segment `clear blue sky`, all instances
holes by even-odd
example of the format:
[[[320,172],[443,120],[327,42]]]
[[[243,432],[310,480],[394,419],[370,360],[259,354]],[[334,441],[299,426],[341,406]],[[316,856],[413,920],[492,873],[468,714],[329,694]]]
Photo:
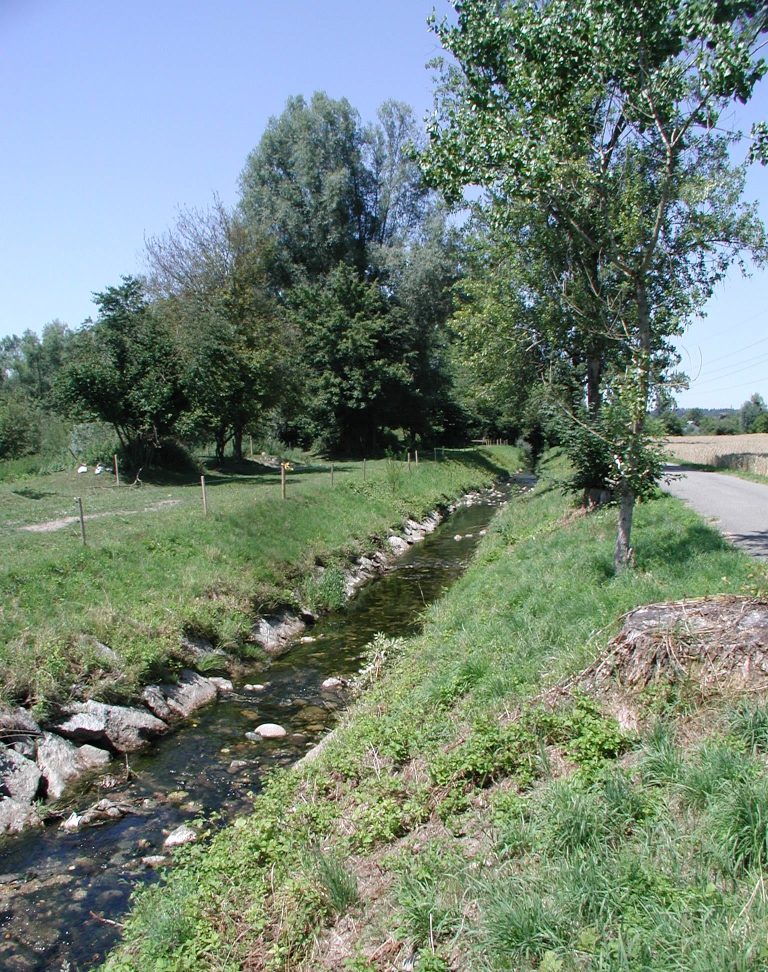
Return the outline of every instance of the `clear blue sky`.
[[[94,309],[89,296],[142,269],[143,239],[171,227],[178,206],[206,206],[216,191],[228,205],[236,202],[238,177],[248,153],[257,143],[270,116],[281,113],[288,96],[324,90],[334,97],[346,96],[365,119],[372,119],[379,104],[391,97],[409,102],[422,118],[432,105],[432,76],[425,63],[440,52],[425,22],[433,8],[447,13],[445,0],[216,0],[131,0],[130,4],[97,0],[0,0],[0,187],[0,335],[40,329],[56,317],[76,328]],[[736,276],[721,290],[706,321],[694,325],[683,340],[685,369],[698,376],[692,390],[680,396],[681,405],[737,406],[756,390],[768,400],[768,271],[743,282]],[[763,216],[768,219],[768,173],[756,171],[750,183],[751,198],[761,198]],[[768,84],[749,108],[752,115],[768,117]]]

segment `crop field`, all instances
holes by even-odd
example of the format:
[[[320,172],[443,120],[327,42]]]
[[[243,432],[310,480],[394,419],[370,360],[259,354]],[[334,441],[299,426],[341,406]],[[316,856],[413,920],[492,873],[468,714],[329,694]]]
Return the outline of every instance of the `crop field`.
[[[681,462],[709,466],[719,469],[737,470],[763,476],[768,476],[768,434],[745,434],[730,436],[698,436],[670,437],[666,439],[666,451],[674,458]]]

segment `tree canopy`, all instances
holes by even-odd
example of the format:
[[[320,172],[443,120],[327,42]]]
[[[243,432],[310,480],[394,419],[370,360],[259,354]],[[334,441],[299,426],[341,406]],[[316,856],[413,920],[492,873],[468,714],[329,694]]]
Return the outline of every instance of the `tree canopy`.
[[[660,466],[648,444],[644,426],[653,388],[670,362],[668,340],[698,311],[729,264],[746,248],[759,255],[765,250],[762,230],[753,210],[740,202],[744,174],[729,163],[729,137],[718,130],[719,118],[731,100],[746,100],[767,68],[757,53],[766,22],[765,5],[747,0],[724,4],[711,0],[601,0],[578,7],[566,0],[526,1],[466,0],[455,5],[458,21],[435,24],[436,33],[453,59],[445,65],[423,167],[429,181],[454,197],[473,183],[485,189],[497,224],[529,225],[528,244],[547,265],[540,291],[556,282],[562,319],[574,321],[560,332],[577,341],[597,386],[590,389],[588,414],[571,416],[574,427],[592,437],[591,453],[599,453],[607,482],[622,502],[615,563],[621,568],[630,558],[629,540],[634,499],[652,487]],[[583,456],[587,443],[576,433],[575,458]],[[555,230],[556,240],[541,230],[542,225]]]

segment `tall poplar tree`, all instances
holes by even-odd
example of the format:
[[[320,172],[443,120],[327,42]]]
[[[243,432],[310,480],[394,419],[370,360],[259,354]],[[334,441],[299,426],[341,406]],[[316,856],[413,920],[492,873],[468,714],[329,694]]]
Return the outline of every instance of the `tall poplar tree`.
[[[631,521],[636,498],[652,488],[661,468],[646,435],[645,418],[665,343],[700,308],[728,266],[745,248],[761,253],[765,245],[755,213],[740,202],[743,177],[728,161],[729,137],[717,130],[721,115],[733,100],[746,101],[767,67],[757,53],[768,22],[765,5],[754,0],[598,0],[578,5],[569,0],[466,0],[455,4],[458,21],[434,26],[452,60],[445,66],[423,168],[431,182],[454,196],[473,183],[491,192],[497,205],[525,206],[567,238],[572,257],[569,269],[552,267],[562,278],[562,305],[579,316],[583,347],[595,341],[618,352],[620,366],[601,370],[599,400],[589,422],[575,416],[608,460],[609,482],[621,504],[614,564],[619,570],[631,560]]]

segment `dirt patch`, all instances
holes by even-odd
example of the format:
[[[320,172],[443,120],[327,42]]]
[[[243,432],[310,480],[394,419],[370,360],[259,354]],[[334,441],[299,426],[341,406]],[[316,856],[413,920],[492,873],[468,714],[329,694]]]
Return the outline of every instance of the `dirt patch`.
[[[126,516],[135,515],[139,513],[158,512],[178,505],[180,500],[163,500],[139,510],[120,510],[84,515],[86,521],[117,516]],[[25,531],[38,533],[53,532],[79,522],[79,516],[67,516],[37,524],[25,525],[19,528]]]

